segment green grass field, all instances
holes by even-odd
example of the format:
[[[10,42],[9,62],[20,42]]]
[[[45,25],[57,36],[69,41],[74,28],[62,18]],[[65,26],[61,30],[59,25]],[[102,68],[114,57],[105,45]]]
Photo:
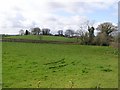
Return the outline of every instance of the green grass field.
[[[43,44],[25,43],[5,42],[3,42],[2,62],[3,70],[3,87],[10,88],[62,88],[94,88],[97,86],[99,86],[103,88],[117,88],[118,86],[118,59],[117,50],[110,47],[90,46],[75,45],[53,44]]]
[[[77,42],[77,39],[75,38],[70,38],[58,36],[53,36],[41,35],[41,39],[44,40],[55,41],[59,41],[72,42]],[[27,39],[40,40],[40,36],[34,35],[25,35],[21,36],[9,36],[5,38],[9,38],[22,39]]]
[[[0,89],[2,89],[2,42],[0,42]],[[0,38],[1,40],[1,35]]]

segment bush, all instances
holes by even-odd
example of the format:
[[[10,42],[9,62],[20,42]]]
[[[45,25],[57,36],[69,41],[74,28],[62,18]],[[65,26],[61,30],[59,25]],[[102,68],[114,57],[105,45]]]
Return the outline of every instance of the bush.
[[[104,33],[99,33],[95,38],[94,36],[93,44],[96,45],[105,46],[109,46],[110,41],[110,37],[108,36]]]
[[[89,36],[87,32],[80,37],[81,41],[81,44],[84,45],[88,45],[89,43]]]

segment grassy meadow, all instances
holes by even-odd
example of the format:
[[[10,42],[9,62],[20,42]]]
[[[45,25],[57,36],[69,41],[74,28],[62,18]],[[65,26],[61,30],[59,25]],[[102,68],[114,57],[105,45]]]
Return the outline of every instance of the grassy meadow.
[[[2,60],[3,74],[3,88],[94,88],[98,86],[102,88],[117,88],[118,86],[118,54],[117,56],[118,51],[115,49],[111,47],[93,46],[76,45],[52,44],[45,44],[25,43],[5,42],[3,42]]]
[[[77,42],[77,39],[75,38],[70,38],[58,36],[54,36],[42,35],[41,36],[35,35],[25,35],[21,36],[9,36],[4,38],[11,38],[15,39],[13,38],[18,39],[29,39],[36,40],[40,40],[40,37],[42,40],[55,41],[59,41],[72,42]]]
[[[2,89],[2,42],[0,42],[0,89]],[[0,38],[1,40],[1,35]]]

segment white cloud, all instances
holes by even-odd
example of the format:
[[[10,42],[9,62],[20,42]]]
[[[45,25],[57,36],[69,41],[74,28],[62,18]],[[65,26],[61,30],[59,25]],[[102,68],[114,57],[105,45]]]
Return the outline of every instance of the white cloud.
[[[54,32],[58,32],[55,30],[61,29],[66,30],[64,29],[71,28],[75,29],[79,28],[78,26],[87,19],[86,14],[92,13],[96,10],[108,9],[110,7],[116,3],[117,3],[118,0],[97,0],[59,0],[21,0],[0,0],[1,1],[0,6],[0,33],[18,33],[18,32],[21,28],[26,29],[28,29],[32,27],[38,26],[41,28],[42,28],[46,27],[51,29],[53,33]]]

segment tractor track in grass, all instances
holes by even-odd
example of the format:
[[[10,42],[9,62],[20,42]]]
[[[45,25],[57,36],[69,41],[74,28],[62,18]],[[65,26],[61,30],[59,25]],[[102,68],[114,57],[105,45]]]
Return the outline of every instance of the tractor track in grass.
[[[31,43],[44,43],[57,44],[81,44],[77,42],[69,42],[61,41],[57,41],[43,40],[39,40],[25,39],[20,39],[6,38],[2,38],[2,41],[0,38],[0,42],[18,42]]]

